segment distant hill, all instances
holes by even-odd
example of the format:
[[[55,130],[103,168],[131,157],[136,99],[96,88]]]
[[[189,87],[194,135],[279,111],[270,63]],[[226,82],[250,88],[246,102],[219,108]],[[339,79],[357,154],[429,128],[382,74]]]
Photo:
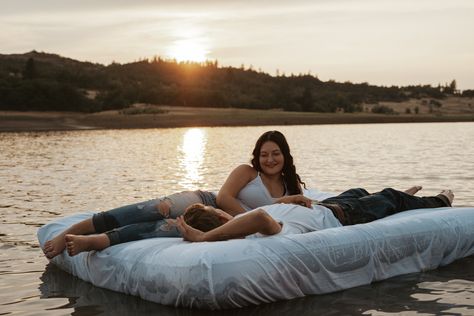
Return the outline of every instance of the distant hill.
[[[366,84],[340,83],[333,81],[324,82],[311,75],[274,76],[254,70],[230,67],[219,67],[217,62],[193,63],[179,63],[175,61],[156,58],[124,64],[113,63],[107,66],[88,62],[82,62],[54,54],[33,51],[23,54],[0,55],[0,109],[5,110],[70,111],[93,112],[105,110],[125,108],[134,103],[143,103],[182,106],[203,107],[228,107],[262,109],[280,108],[289,111],[334,112],[340,110],[347,112],[361,111],[363,103],[392,102],[400,102],[412,98],[421,98],[425,97],[440,99],[447,95],[457,93],[455,81],[448,85],[441,87],[423,86],[393,87],[382,87]],[[472,96],[472,90],[462,92]]]

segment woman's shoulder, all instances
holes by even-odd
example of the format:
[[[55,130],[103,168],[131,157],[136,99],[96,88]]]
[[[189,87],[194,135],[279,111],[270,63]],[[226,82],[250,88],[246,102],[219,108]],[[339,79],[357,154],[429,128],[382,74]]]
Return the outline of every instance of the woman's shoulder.
[[[247,164],[242,164],[240,165],[234,169],[234,173],[238,173],[239,175],[249,177],[247,178],[252,179],[256,177],[258,173],[256,169],[251,166]]]
[[[237,170],[244,172],[250,172],[248,173],[252,172],[257,173],[257,171],[250,165],[246,164],[242,164],[238,166],[234,169]]]

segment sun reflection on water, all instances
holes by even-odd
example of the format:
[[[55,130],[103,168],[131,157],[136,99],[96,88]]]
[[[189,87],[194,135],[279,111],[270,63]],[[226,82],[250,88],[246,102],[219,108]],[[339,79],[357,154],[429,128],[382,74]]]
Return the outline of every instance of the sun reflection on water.
[[[205,131],[199,128],[191,128],[184,133],[182,142],[179,146],[180,157],[179,161],[183,171],[182,177],[179,182],[182,187],[190,190],[199,188],[199,185],[203,179],[201,169],[203,163],[207,139]]]

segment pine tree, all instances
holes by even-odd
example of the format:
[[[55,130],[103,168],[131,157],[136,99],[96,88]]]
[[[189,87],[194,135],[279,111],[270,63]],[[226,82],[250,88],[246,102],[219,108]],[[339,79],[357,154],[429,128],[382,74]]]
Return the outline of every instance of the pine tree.
[[[312,111],[313,109],[314,104],[314,100],[312,92],[310,87],[308,86],[306,86],[302,95],[300,104],[303,111]]]
[[[37,77],[37,72],[35,63],[34,59],[30,57],[27,61],[23,72],[23,78],[26,79],[33,79]]]
[[[451,93],[454,94],[456,93],[457,85],[456,80],[452,80],[452,81],[449,86]]]

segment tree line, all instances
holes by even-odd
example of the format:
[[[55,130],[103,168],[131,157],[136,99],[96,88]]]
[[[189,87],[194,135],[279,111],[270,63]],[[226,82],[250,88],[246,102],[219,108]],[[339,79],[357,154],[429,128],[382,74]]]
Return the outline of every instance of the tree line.
[[[474,96],[474,90],[467,90],[460,94],[456,87],[455,80],[443,86],[420,85],[400,87],[396,86],[387,87],[371,85],[367,83],[338,82],[331,80],[325,82],[310,74],[272,76],[249,68],[219,67],[217,61],[208,61],[203,63],[187,62],[178,62],[157,57],[124,64],[114,63],[107,66],[88,62],[82,62],[52,54],[33,52],[16,55],[0,55],[0,110],[73,111],[91,112],[125,108],[135,103],[163,104],[178,106],[207,107],[231,107],[255,109],[281,108],[288,111],[329,112],[342,111],[349,112],[362,111],[363,103],[376,103],[382,101],[391,101],[400,102],[412,98],[427,98],[442,99],[447,95]]]

